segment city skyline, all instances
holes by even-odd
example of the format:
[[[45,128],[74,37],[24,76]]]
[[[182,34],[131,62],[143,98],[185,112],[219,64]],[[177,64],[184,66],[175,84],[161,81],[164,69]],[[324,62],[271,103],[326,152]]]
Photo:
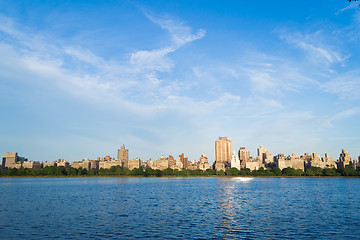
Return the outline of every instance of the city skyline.
[[[61,158],[76,161],[85,157],[93,158],[110,154],[116,157],[116,151],[124,142],[129,149],[136,149],[136,156],[130,151],[130,158],[155,159],[161,156],[185,153],[188,158],[197,160],[204,152],[212,163],[215,159],[214,140],[221,136],[229,136],[234,150],[245,146],[253,156],[260,145],[264,145],[272,154],[279,153],[302,155],[306,152],[323,154],[327,153],[336,160],[342,149],[347,149],[354,160],[360,152],[359,122],[360,110],[360,74],[359,59],[360,13],[358,3],[330,0],[293,2],[289,1],[264,2],[160,1],[123,1],[119,2],[103,1],[51,1],[12,2],[0,0],[0,103],[1,109],[0,152],[18,152],[33,160],[43,161]]]
[[[189,164],[198,161],[198,164],[202,163],[201,168],[204,168],[204,158],[208,163],[208,167],[212,169],[224,171],[229,168],[248,168],[252,170],[262,167],[267,168],[274,168],[273,164],[280,159],[283,161],[290,163],[290,160],[300,160],[305,162],[311,160],[320,161],[324,161],[322,168],[330,167],[341,162],[352,162],[356,168],[360,160],[360,155],[354,155],[354,157],[345,149],[341,149],[339,157],[335,157],[331,156],[327,153],[308,152],[298,155],[294,153],[288,153],[278,152],[273,155],[261,144],[254,155],[247,149],[243,146],[237,149],[231,148],[231,139],[226,137],[219,137],[215,142],[215,159],[208,159],[206,152],[202,154],[199,159],[189,159],[184,152],[180,154],[177,160],[174,158],[173,154],[157,156],[156,158],[149,158],[142,159],[138,157],[132,157],[137,155],[136,150],[133,156],[129,155],[129,149],[123,144],[117,151],[117,157],[110,154],[96,157],[95,158],[83,157],[74,161],[68,161],[67,159],[59,158],[57,160],[49,159],[45,161],[41,161],[34,159],[29,159],[26,157],[19,157],[19,161],[13,156],[18,156],[18,152],[4,152],[4,159],[10,155],[12,164],[18,162],[20,165],[16,165],[18,169],[24,161],[30,163],[43,164],[53,166],[52,163],[59,162],[64,162],[69,164],[76,163],[81,163],[85,162],[90,164],[89,161],[110,161],[107,168],[118,165],[123,168],[127,168],[131,160],[131,170],[141,163],[148,164],[143,168],[150,167],[155,167],[151,164],[158,161],[162,162],[166,160],[166,166],[179,169],[184,168],[188,169]],[[3,162],[1,167],[6,167]],[[163,165],[162,168],[167,169]]]

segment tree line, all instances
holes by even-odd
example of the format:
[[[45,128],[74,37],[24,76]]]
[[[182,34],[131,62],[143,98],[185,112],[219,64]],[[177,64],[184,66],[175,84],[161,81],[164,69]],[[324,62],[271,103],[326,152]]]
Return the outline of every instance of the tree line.
[[[131,170],[118,166],[114,166],[109,169],[91,169],[89,170],[81,168],[78,169],[74,168],[56,167],[52,166],[39,169],[30,169],[26,168],[0,169],[0,176],[4,177],[9,176],[55,176],[108,176],[137,176],[150,177],[173,176],[270,176],[295,176],[293,177],[302,176],[345,176],[360,177],[360,168],[355,170],[352,166],[347,166],[344,168],[334,169],[336,168],[328,168],[322,169],[318,167],[311,167],[305,170],[296,170],[290,167],[280,170],[280,168],[261,168],[258,170],[251,171],[250,169],[239,170],[235,168],[231,168],[224,171],[217,171],[212,169],[204,170],[194,170],[184,169],[180,170],[168,168],[164,170],[156,170],[149,168],[143,169],[142,167]]]

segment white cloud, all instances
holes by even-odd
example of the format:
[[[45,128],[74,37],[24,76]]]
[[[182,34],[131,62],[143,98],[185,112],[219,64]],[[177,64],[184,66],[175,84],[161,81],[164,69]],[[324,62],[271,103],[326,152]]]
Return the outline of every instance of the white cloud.
[[[168,30],[171,35],[173,42],[173,46],[174,48],[178,48],[190,42],[201,39],[205,36],[206,31],[203,29],[198,30],[198,32],[194,34],[191,29],[190,27],[186,26],[183,22],[179,21],[177,21],[168,17],[165,17],[157,15],[146,10],[145,14],[148,18],[148,19],[157,24],[164,29]]]
[[[168,72],[174,67],[174,63],[173,62],[170,58],[166,57],[169,53],[174,51],[174,49],[170,48],[164,48],[162,49],[150,51],[138,51],[134,53],[131,54],[130,63],[136,65],[139,70],[142,71],[146,70],[164,72]]]
[[[197,115],[208,114],[225,105],[237,104],[240,98],[225,91],[217,91],[216,97],[206,101],[199,100],[196,95],[192,96],[186,93],[184,89],[189,90],[189,85],[185,86],[175,80],[169,79],[162,79],[158,73],[170,72],[176,67],[174,61],[169,57],[169,53],[173,53],[186,44],[204,37],[206,31],[200,30],[193,35],[190,27],[170,19],[156,17],[146,14],[149,19],[164,29],[168,30],[172,37],[172,41],[162,48],[153,50],[142,50],[132,53],[127,62],[122,63],[106,60],[81,46],[73,46],[68,42],[55,42],[44,33],[35,33],[23,26],[15,26],[10,19],[6,18],[7,23],[0,30],[4,34],[13,40],[3,44],[11,53],[15,61],[20,63],[12,71],[22,70],[36,76],[37,81],[43,81],[58,87],[71,94],[90,101],[102,102],[106,104],[110,103],[114,109],[124,108],[128,111],[143,116],[153,116],[162,111],[179,111],[183,113]],[[37,39],[33,42],[28,42],[29,39]]]

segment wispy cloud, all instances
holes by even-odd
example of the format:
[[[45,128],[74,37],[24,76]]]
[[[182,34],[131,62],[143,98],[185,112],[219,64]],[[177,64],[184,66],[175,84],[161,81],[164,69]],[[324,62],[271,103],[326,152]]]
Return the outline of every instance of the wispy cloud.
[[[317,31],[310,34],[302,34],[298,32],[296,33],[281,33],[280,38],[284,40],[288,43],[302,50],[307,54],[307,58],[314,64],[319,65],[324,65],[328,67],[331,64],[342,64],[348,59],[347,55],[343,54],[325,41],[326,37],[323,37],[321,31]]]
[[[204,37],[206,32],[204,29],[200,29],[197,33],[192,33],[192,31],[190,27],[185,25],[182,21],[177,21],[168,17],[160,16],[162,15],[155,14],[149,11],[144,12],[148,19],[157,24],[164,29],[168,31],[171,35],[173,42],[172,48],[176,49],[188,43],[193,41],[198,40]]]
[[[353,1],[354,2],[349,3],[347,7],[346,5],[346,7],[339,10],[338,10],[337,14],[341,12],[347,11],[347,10],[359,8],[359,4],[358,3]]]
[[[163,48],[151,50],[140,50],[135,52],[131,54],[130,61],[133,67],[135,67],[138,72],[148,72],[143,76],[148,78],[152,84],[154,82],[154,87],[158,87],[158,86],[161,81],[157,77],[157,72],[169,72],[173,69],[175,65],[172,59],[168,55],[174,52],[183,46],[189,43],[200,39],[204,37],[206,32],[205,30],[201,29],[196,33],[192,33],[192,29],[188,26],[187,26],[182,22],[169,17],[165,17],[148,11],[144,11],[144,13],[148,19],[158,25],[169,33],[171,37],[172,41],[168,43],[168,45],[163,47]]]
[[[349,118],[360,114],[360,107],[353,107],[343,110],[340,111],[330,116],[325,118],[326,120],[326,126],[329,127],[335,127],[334,122]]]
[[[131,54],[127,62],[120,63],[106,60],[87,49],[80,46],[73,46],[69,43],[64,41],[55,43],[43,33],[36,33],[30,30],[25,26],[18,26],[9,19],[1,17],[0,32],[13,40],[2,43],[2,47],[10,51],[15,61],[22,62],[18,66],[43,80],[60,87],[64,90],[83,98],[112,102],[112,105],[128,109],[134,113],[146,116],[154,114],[158,111],[171,110],[179,110],[185,113],[194,114],[203,114],[212,112],[216,108],[232,102],[238,102],[240,97],[224,92],[217,92],[218,98],[207,101],[199,100],[194,96],[183,94],[182,87],[188,88],[190,86],[183,86],[175,80],[161,78],[159,74],[163,72],[171,72],[176,65],[169,55],[186,44],[204,37],[206,31],[200,30],[193,35],[190,27],[181,22],[168,18],[146,14],[149,19],[170,33],[172,41],[162,48],[151,50],[139,50]],[[28,39],[37,39],[31,45]]]
[[[360,94],[359,96],[360,88],[360,69],[357,69],[350,71],[339,75],[333,79],[321,85],[322,90],[326,92],[338,95],[341,100],[346,101],[352,101],[360,99]]]

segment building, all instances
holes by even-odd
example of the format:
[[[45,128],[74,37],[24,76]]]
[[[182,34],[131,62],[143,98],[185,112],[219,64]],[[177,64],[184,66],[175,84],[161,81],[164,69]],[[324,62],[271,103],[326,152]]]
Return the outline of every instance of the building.
[[[195,160],[191,161],[188,163],[188,168],[186,169],[195,170],[199,169],[199,162],[198,162]]]
[[[323,169],[326,168],[337,168],[337,166],[332,158],[326,153],[324,158],[321,158],[318,154],[314,153],[312,155],[308,155],[305,157],[306,161],[305,163],[306,167],[306,168],[313,167],[319,167]]]
[[[356,158],[353,163],[354,169],[356,169],[360,168],[360,155],[357,160]]]
[[[43,164],[44,169],[45,167],[49,167],[53,166],[56,167],[56,161],[51,162],[45,161]]]
[[[214,169],[217,170],[221,170],[225,171],[228,167],[230,167],[232,156],[231,143],[231,139],[229,139],[226,137],[219,137],[219,139],[215,141],[215,151],[216,159],[214,165]]]
[[[182,155],[179,155],[178,159],[182,164],[182,168],[188,169],[189,164],[188,159],[187,157],[184,157],[184,153],[180,154]]]
[[[245,169],[246,165],[246,162],[249,161],[250,157],[250,151],[246,149],[244,148],[246,147],[240,147],[240,150],[239,148],[238,154],[240,162],[240,167],[241,169]]]
[[[180,170],[184,168],[183,161],[180,156],[179,156],[176,161],[176,169]]]
[[[166,158],[168,159],[169,168],[173,169],[177,169],[176,162],[176,161],[172,155],[170,155]]]
[[[58,159],[56,162],[56,166],[59,167],[63,167],[68,168],[70,167],[70,163],[66,160],[62,159]]]
[[[146,163],[146,167],[153,168],[151,169],[156,169],[156,162],[155,162],[150,159],[145,162]]]
[[[259,159],[261,158],[254,158],[250,157],[245,163],[245,168],[250,169],[251,171],[255,170],[259,170],[261,167],[265,167],[264,163]]]
[[[74,168],[78,169],[81,168],[88,170],[90,169],[91,164],[89,160],[88,159],[84,159],[81,161],[75,161],[71,163],[71,167]]]
[[[280,168],[281,170],[285,168],[290,167],[296,170],[300,169],[304,171],[305,167],[305,161],[301,158],[300,158],[293,153],[291,156],[289,156],[285,157],[284,154],[279,154],[274,157],[274,162],[275,160],[276,167]]]
[[[22,167],[22,163],[28,160],[28,159],[23,157],[19,157],[17,152],[7,152],[3,154],[5,155],[4,156],[2,162],[2,167],[7,169],[12,168],[18,168]]]
[[[39,169],[43,167],[43,164],[38,161],[25,161],[22,163],[22,167],[24,168],[28,168]]]
[[[122,167],[123,162],[118,160],[102,160],[100,161],[99,162],[99,169],[103,168],[104,169],[109,169],[114,166],[118,166]]]
[[[342,153],[340,155],[339,160],[338,158],[337,164],[338,168],[345,168],[345,166],[352,165],[350,154],[344,149],[342,149]]]
[[[241,169],[241,165],[240,160],[238,154],[237,155],[235,150],[232,155],[232,157],[230,167],[233,168],[237,168],[239,170]]]
[[[141,164],[141,160],[138,158],[134,159],[132,159],[128,160],[128,169],[131,170],[135,169],[136,168],[140,168]]]
[[[156,162],[156,169],[159,170],[164,170],[168,168],[169,167],[169,163],[168,159],[162,156],[162,157],[157,159]]]
[[[259,159],[266,167],[270,167],[271,165],[274,161],[273,157],[267,150],[267,149],[262,146],[261,145],[259,149],[258,147],[258,155]]]
[[[209,169],[210,166],[209,165],[208,159],[205,154],[202,154],[200,158],[199,165],[199,169],[201,170],[205,170]]]
[[[124,168],[128,168],[129,153],[128,149],[126,149],[124,145],[119,149],[118,150],[118,161],[121,161],[122,163],[121,167],[122,166]]]
[[[90,164],[90,169],[99,169],[99,161],[97,160],[89,160]]]

